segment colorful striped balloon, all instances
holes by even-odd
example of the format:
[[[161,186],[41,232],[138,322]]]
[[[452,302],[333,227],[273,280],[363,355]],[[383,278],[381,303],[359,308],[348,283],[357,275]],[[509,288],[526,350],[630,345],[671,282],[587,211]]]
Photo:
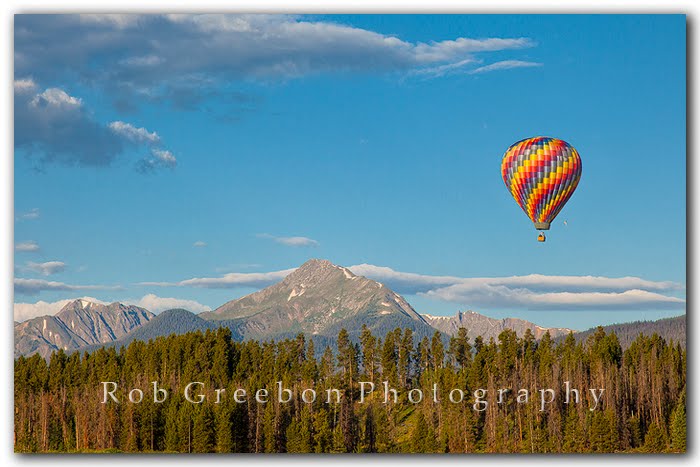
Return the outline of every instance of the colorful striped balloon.
[[[548,230],[552,221],[557,215],[571,196],[579,183],[582,171],[581,159],[576,149],[564,141],[548,137],[535,137],[522,140],[510,146],[503,156],[501,170],[504,183],[515,200],[532,221],[538,230]]]

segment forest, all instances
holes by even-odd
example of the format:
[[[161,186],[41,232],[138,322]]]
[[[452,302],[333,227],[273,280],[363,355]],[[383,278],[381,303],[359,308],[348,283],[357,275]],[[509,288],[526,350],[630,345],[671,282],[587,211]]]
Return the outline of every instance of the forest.
[[[686,449],[686,349],[678,343],[640,334],[623,350],[616,334],[600,328],[579,343],[572,334],[557,343],[547,333],[538,342],[529,330],[521,337],[505,329],[495,340],[469,339],[465,328],[447,341],[439,334],[418,340],[410,329],[399,328],[377,337],[365,326],[355,342],[344,328],[338,334],[336,348],[315,349],[314,342],[301,333],[292,340],[235,342],[227,327],[133,342],[122,348],[103,348],[83,353],[54,352],[48,361],[38,355],[15,359],[15,398],[14,449],[21,453],[71,452],[92,453],[135,452],[233,453],[685,453]],[[499,388],[525,389],[553,388],[556,396],[543,411],[537,397],[524,404],[511,397],[477,412],[472,405],[477,387],[496,394]],[[147,396],[154,380],[170,395],[164,402],[154,402],[152,394],[138,403],[103,401],[103,381],[113,381],[121,388],[142,388]],[[279,403],[274,396],[263,404],[250,397],[240,404],[231,395],[240,387],[252,393],[264,388],[274,395],[278,381],[294,392],[290,403]],[[192,381],[202,382],[207,391],[225,387],[229,396],[217,402],[213,393],[198,405],[185,400],[181,389]],[[380,389],[384,381],[397,390],[398,398],[386,403],[381,391],[361,395],[359,381],[372,382]],[[308,388],[320,394],[330,388],[338,388],[344,396],[336,403],[321,398],[312,404],[300,399]],[[583,404],[565,404],[565,382],[581,391]],[[605,395],[595,407],[584,399],[591,388],[605,388]],[[452,388],[464,389],[465,404],[451,403],[446,396]],[[426,395],[418,404],[408,400],[408,392],[419,387]],[[443,396],[437,399],[430,396],[435,384]]]

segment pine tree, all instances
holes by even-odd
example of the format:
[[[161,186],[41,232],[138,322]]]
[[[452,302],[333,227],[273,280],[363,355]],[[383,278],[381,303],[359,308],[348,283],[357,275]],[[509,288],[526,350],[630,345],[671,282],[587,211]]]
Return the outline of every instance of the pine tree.
[[[398,368],[399,382],[402,388],[406,388],[410,379],[413,359],[413,331],[410,329],[405,329],[403,334],[400,338],[398,349],[397,363]],[[396,329],[397,336],[400,336],[400,329]]]
[[[430,353],[432,357],[432,367],[435,369],[439,369],[443,367],[444,359],[444,345],[442,341],[442,337],[439,331],[436,331],[433,335],[431,342],[431,346]]]
[[[352,342],[349,333],[341,334],[337,353],[330,347],[317,359],[311,341],[304,336],[261,343],[256,341],[232,342],[225,331],[195,332],[135,342],[119,350],[102,348],[86,354],[55,352],[48,361],[37,355],[15,359],[15,451],[22,452],[117,450],[134,452],[155,451],[182,452],[312,452],[405,452],[413,450],[424,452],[684,452],[686,448],[686,350],[655,335],[635,337],[623,353],[617,335],[598,329],[586,343],[577,343],[572,334],[556,342],[546,335],[538,343],[530,331],[520,338],[509,330],[487,343],[477,335],[470,353],[465,330],[451,340],[447,365],[441,333],[420,341],[418,352],[413,349],[411,333],[398,329],[376,338],[365,327],[359,345]],[[589,388],[604,387],[607,396],[593,413],[586,404],[563,403],[563,394],[542,413],[537,403],[492,405],[486,412],[473,412],[470,400],[460,405],[447,402],[448,388],[467,388],[467,399],[472,399],[469,388],[488,388],[491,396],[500,387],[562,388],[565,380],[581,390],[581,400]],[[423,402],[413,405],[403,395],[396,404],[383,405],[376,396],[363,404],[349,396],[353,380],[358,378],[359,354],[363,357],[362,372],[371,373],[370,360],[376,361],[376,382],[383,375],[395,388],[420,386],[425,395]],[[270,391],[267,405],[253,400],[257,388],[274,388],[277,380],[298,393],[305,388],[313,388],[320,397],[313,406],[295,400],[288,404],[275,403],[275,389]],[[186,381],[201,380],[208,387],[222,385],[228,390],[221,404],[185,402],[181,393]],[[100,403],[100,381],[119,381],[122,403]],[[149,401],[149,386],[154,379],[171,395],[164,404]],[[324,404],[325,388],[347,388],[341,403]],[[145,400],[140,404],[127,403],[124,388],[143,388]],[[233,394],[238,387],[247,389],[247,404],[233,403]],[[429,392],[435,382],[441,387],[442,401],[434,403]]]
[[[221,453],[228,453],[233,452],[234,444],[234,439],[232,422],[231,417],[232,413],[230,407],[225,403],[219,405],[218,409],[215,416],[216,432],[215,430],[216,444],[216,452]]]
[[[329,415],[326,409],[317,410],[314,416],[314,430],[316,434],[315,441],[315,445],[314,449],[316,453],[330,453],[333,445],[333,431],[329,419]]]
[[[175,396],[169,401],[165,419],[165,450],[169,452],[178,452],[180,448],[180,442],[178,436],[178,426],[177,422],[178,412],[178,400]]]
[[[425,453],[430,452],[428,439],[429,433],[428,425],[422,412],[418,411],[415,424],[412,431],[410,442],[410,452],[419,453]]]
[[[288,453],[301,453],[305,452],[302,447],[303,442],[300,431],[300,423],[296,419],[292,419],[291,423],[288,426],[286,432],[286,449]]]
[[[683,453],[686,452],[686,428],[687,422],[686,418],[685,397],[685,392],[683,392],[675,409],[671,417],[671,447],[674,451]]]
[[[376,381],[377,362],[376,349],[377,339],[372,334],[369,328],[363,323],[361,331],[360,338],[362,357],[363,369],[364,373],[369,380],[370,381]]]
[[[469,364],[471,360],[471,347],[468,336],[468,330],[461,326],[458,330],[457,336],[450,339],[449,348],[449,353],[454,363],[458,365],[459,368],[466,368]]]
[[[207,453],[214,452],[214,448],[215,444],[213,427],[214,423],[214,418],[210,405],[204,403],[196,409],[195,414],[192,431],[192,452],[197,453]]]
[[[382,377],[393,386],[398,386],[398,377],[397,373],[398,367],[398,355],[396,342],[396,338],[394,332],[389,332],[386,336],[383,344],[381,361],[382,369]]]
[[[667,447],[666,438],[664,433],[660,426],[655,422],[650,425],[645,437],[644,447],[644,451],[648,453],[661,453],[665,451]]]

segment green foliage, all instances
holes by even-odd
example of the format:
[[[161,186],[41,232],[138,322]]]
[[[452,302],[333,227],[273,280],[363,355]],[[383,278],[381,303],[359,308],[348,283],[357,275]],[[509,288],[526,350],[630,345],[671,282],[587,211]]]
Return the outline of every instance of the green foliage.
[[[686,452],[687,421],[686,419],[685,392],[683,392],[675,409],[671,417],[671,447],[674,451],[683,453]]]
[[[577,341],[572,334],[557,342],[547,334],[538,342],[530,331],[521,337],[508,329],[486,343],[480,336],[470,342],[463,329],[447,345],[439,331],[430,336],[397,327],[378,337],[366,325],[357,333],[340,330],[333,346],[317,347],[318,342],[298,333],[284,340],[239,342],[228,327],[159,337],[145,342],[137,340],[118,350],[103,347],[84,354],[56,351],[48,362],[39,356],[15,359],[15,451],[20,452],[179,452],[183,453],[234,452],[600,452],[686,452],[686,351],[680,344],[670,345],[658,335],[636,337],[623,353],[618,337],[600,328],[585,341]],[[593,412],[587,403],[564,403],[564,381],[587,397],[587,388],[605,388],[605,396]],[[497,388],[529,388],[532,401],[518,405],[512,396],[496,404]],[[191,381],[203,382],[204,402],[196,404],[186,401],[182,389]],[[536,388],[560,388],[556,402],[540,412]],[[102,381],[117,382],[120,403],[102,403]],[[491,397],[487,411],[473,411],[474,389],[487,388]],[[383,381],[399,391],[398,403],[384,403]],[[360,403],[359,381],[373,381],[377,388]],[[277,402],[277,381],[293,392],[289,403]],[[448,392],[456,387],[464,390],[464,403],[449,403]],[[336,388],[342,392],[341,403],[326,403],[326,390]],[[152,381],[169,394],[167,400],[154,403]],[[406,392],[420,387],[424,398],[418,403],[410,403]],[[128,391],[135,388],[143,392],[142,403],[128,403]],[[301,397],[304,390],[316,392],[316,402],[308,404]],[[254,395],[259,390],[268,390],[268,402],[257,403]],[[246,390],[245,401],[237,402],[233,397],[241,387]],[[439,400],[433,400],[432,385],[438,386]]]
[[[667,438],[659,424],[655,422],[650,425],[650,426],[646,434],[643,448],[646,453],[657,453],[664,452],[667,447]]]

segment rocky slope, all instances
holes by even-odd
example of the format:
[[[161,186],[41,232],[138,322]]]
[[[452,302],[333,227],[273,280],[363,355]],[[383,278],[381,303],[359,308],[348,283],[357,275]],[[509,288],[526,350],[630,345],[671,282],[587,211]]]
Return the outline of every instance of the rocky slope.
[[[351,331],[359,331],[362,324],[379,331],[391,326],[406,326],[420,330],[429,329],[426,322],[403,297],[378,282],[354,274],[346,268],[335,265],[326,260],[311,259],[305,263],[279,283],[244,297],[228,302],[211,312],[199,314],[203,318],[209,320],[240,320],[239,333],[245,338],[263,338],[304,332],[314,335],[329,335],[344,327]]]
[[[28,356],[37,353],[44,357],[48,357],[52,352],[61,349],[65,351],[71,351],[95,344],[104,344],[120,338],[152,319],[156,315],[140,307],[115,303],[105,305],[81,299],[68,303],[54,316],[37,317],[27,321],[16,324],[14,328],[15,348],[15,357],[22,355]]]
[[[562,328],[544,328],[528,321],[516,318],[495,319],[480,314],[473,311],[459,312],[453,317],[441,316],[423,315],[427,322],[434,328],[450,336],[456,335],[460,327],[468,329],[468,335],[472,340],[477,336],[482,336],[483,340],[488,340],[492,337],[496,340],[501,332],[506,329],[511,329],[515,331],[518,336],[522,337],[526,329],[530,329],[536,339],[540,339],[548,330],[552,339],[567,334],[573,330]]]

